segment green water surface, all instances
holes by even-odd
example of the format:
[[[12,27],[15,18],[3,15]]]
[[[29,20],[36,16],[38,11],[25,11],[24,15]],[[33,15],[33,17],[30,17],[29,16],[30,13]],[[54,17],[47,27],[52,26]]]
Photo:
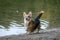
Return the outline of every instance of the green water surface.
[[[27,13],[30,11],[32,11],[33,15],[33,18],[37,16],[39,11],[44,10],[45,11],[45,15],[44,13],[43,16],[40,18],[49,22],[49,28],[50,28],[54,27],[53,28],[57,27],[55,28],[60,27],[60,0],[0,0],[0,25],[4,26],[4,27],[8,28],[8,26],[9,26],[11,21],[15,20],[17,22],[15,23],[21,24],[19,23],[23,22],[23,12],[25,11]],[[17,11],[18,11],[18,12],[17,13]]]

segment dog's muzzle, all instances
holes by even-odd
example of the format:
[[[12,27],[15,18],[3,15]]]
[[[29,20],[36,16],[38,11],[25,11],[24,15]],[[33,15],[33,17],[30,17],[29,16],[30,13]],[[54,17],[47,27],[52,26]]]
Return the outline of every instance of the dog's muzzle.
[[[30,21],[30,19],[28,18],[25,19],[28,21]]]
[[[31,17],[29,16],[25,19],[28,21],[30,21]]]

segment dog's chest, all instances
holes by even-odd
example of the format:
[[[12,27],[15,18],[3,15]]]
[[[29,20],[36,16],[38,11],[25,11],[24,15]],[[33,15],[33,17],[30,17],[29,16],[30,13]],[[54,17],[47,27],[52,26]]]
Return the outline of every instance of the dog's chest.
[[[25,18],[24,20],[24,26],[27,27],[27,26],[29,22],[29,20],[28,22]]]

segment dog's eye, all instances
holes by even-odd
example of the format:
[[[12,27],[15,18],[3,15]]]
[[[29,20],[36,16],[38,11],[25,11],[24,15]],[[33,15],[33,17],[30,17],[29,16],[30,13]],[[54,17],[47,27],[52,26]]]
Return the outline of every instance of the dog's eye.
[[[28,18],[31,18],[29,15]]]

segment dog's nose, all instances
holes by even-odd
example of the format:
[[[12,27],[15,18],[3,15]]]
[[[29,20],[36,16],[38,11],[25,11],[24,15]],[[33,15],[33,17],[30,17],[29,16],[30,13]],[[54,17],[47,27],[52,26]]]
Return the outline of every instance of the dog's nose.
[[[28,18],[31,18],[29,15]]]

